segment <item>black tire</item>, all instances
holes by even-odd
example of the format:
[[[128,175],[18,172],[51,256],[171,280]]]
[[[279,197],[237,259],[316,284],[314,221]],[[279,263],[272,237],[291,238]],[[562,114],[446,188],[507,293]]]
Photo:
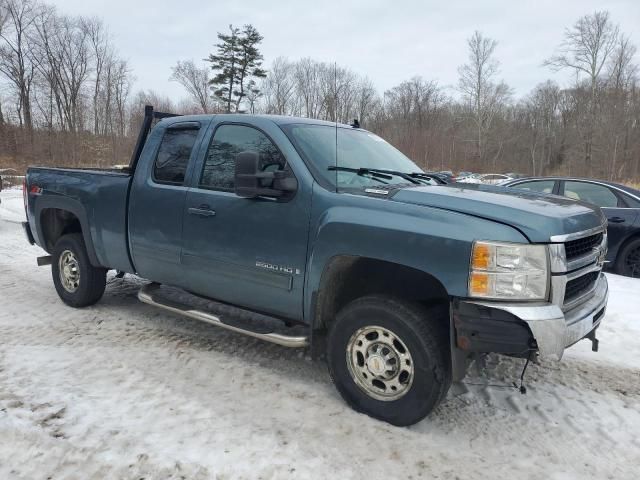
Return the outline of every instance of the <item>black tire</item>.
[[[615,265],[615,270],[618,274],[635,278],[640,278],[640,238],[636,238],[626,243],[618,253]]]
[[[441,306],[426,308],[421,305],[389,297],[375,295],[360,298],[352,302],[340,311],[329,332],[327,349],[328,367],[333,381],[344,400],[355,410],[397,426],[408,426],[420,421],[439,405],[446,396],[451,384],[451,368],[449,334],[448,309]],[[381,327],[388,330],[401,340],[409,351],[414,366],[413,379],[407,391],[399,398],[380,400],[369,394],[358,382],[350,369],[348,348],[351,338],[364,328],[369,326]]]
[[[64,303],[75,308],[80,308],[95,304],[102,296],[105,290],[107,269],[95,267],[90,263],[82,235],[78,233],[64,235],[59,238],[52,253],[52,274],[54,285],[59,296]],[[77,261],[77,269],[79,276],[77,287],[73,292],[64,287],[60,272],[60,260],[63,255],[67,251],[72,253]]]

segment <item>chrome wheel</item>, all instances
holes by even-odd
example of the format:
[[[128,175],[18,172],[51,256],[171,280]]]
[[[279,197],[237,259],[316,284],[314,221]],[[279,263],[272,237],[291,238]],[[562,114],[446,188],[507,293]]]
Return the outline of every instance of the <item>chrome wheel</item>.
[[[412,384],[414,376],[414,366],[411,354],[402,340],[389,329],[375,326],[367,326],[356,331],[351,337],[347,345],[346,357],[349,371],[354,381],[367,395],[378,400],[387,401],[397,400],[408,392]]]
[[[80,272],[79,263],[74,253],[69,250],[64,250],[59,258],[58,264],[60,280],[63,287],[68,293],[74,293],[79,288],[80,280]]]

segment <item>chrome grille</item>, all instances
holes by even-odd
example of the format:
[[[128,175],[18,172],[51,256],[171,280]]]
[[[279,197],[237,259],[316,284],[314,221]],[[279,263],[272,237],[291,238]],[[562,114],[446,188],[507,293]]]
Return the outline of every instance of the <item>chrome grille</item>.
[[[599,231],[599,233],[586,237],[566,242],[565,244],[566,260],[570,261],[592,252],[594,248],[598,247],[602,243],[603,233]]]

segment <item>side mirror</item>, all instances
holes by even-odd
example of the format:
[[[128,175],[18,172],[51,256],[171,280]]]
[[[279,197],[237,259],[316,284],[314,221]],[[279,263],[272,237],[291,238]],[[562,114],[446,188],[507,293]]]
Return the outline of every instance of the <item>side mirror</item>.
[[[286,197],[297,190],[297,179],[289,172],[280,170],[278,171],[260,171],[259,166],[259,162],[260,158],[258,153],[246,151],[240,153],[236,156],[234,181],[235,187],[235,192],[238,196],[246,198],[255,198],[260,196],[277,198]]]

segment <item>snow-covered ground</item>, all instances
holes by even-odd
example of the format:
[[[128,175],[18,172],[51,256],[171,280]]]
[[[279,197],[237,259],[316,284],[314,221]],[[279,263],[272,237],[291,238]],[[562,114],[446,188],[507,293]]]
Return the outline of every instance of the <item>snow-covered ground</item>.
[[[17,187],[12,187],[11,189],[7,189],[0,191],[0,222],[2,220],[14,223],[19,223],[25,219],[25,213],[21,188]]]
[[[142,281],[133,277],[110,280],[104,299],[97,305],[80,311],[63,306],[51,284],[50,269],[36,267],[35,258],[42,250],[28,245],[17,223],[23,215],[21,191],[4,191],[0,208],[0,479],[140,479],[331,478],[404,479],[408,478],[633,479],[640,464],[640,281],[609,275],[611,294],[608,312],[600,332],[600,353],[591,353],[589,341],[571,348],[560,363],[547,362],[529,367],[526,397],[513,389],[482,386],[488,384],[508,384],[519,375],[522,361],[491,356],[486,369],[477,368],[467,380],[467,391],[452,391],[445,403],[426,420],[410,428],[396,428],[349,410],[332,387],[324,363],[311,361],[305,353],[280,347],[164,313],[138,302],[135,295]]]

